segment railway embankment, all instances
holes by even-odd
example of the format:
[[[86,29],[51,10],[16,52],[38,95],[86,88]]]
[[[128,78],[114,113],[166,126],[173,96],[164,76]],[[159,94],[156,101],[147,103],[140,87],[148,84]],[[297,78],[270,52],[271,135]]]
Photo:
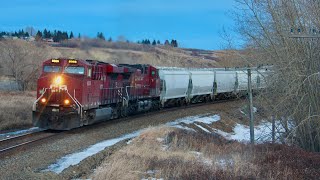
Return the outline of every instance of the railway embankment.
[[[120,121],[116,120],[66,132],[41,144],[18,151],[14,155],[1,157],[1,168],[0,172],[5,179],[68,179],[77,178],[112,179],[112,177],[119,179],[146,179],[150,178],[165,179],[175,178],[180,179],[209,179],[214,177],[219,179],[248,178],[256,177],[265,178],[286,178],[295,179],[303,177],[311,178],[318,177],[320,158],[319,154],[309,153],[297,148],[278,144],[274,145],[263,143],[252,147],[245,142],[239,142],[245,133],[239,135],[239,126],[243,127],[241,132],[247,131],[248,120],[242,108],[245,106],[246,101],[234,101],[216,104],[208,104],[193,108],[170,111],[125,119]],[[258,120],[265,118],[259,108],[255,115]],[[91,154],[89,153],[98,149],[104,149]],[[257,130],[262,122],[257,121]],[[102,144],[105,141],[105,147],[96,147]],[[239,140],[234,140],[236,136]]]
[[[136,118],[125,119],[120,121],[116,120],[83,128],[77,129],[74,131],[65,132],[63,136],[57,136],[57,138],[51,138],[50,140],[36,146],[27,148],[15,153],[15,156],[6,156],[0,157],[1,174],[9,179],[16,179],[28,177],[35,177],[35,178],[43,176],[54,177],[58,178],[64,176],[64,174],[68,172],[68,168],[60,174],[56,174],[51,172],[41,172],[43,171],[63,157],[73,153],[78,152],[102,141],[119,137],[123,135],[131,133],[135,131],[147,128],[151,126],[158,126],[175,120],[180,118],[199,114],[212,113],[216,114],[223,111],[226,112],[231,107],[237,108],[238,102],[228,102],[221,104],[208,104],[204,106],[201,106],[188,109],[182,109],[158,113],[151,115],[140,116]],[[75,176],[86,173],[81,171],[76,171]],[[99,161],[90,167],[94,168],[99,165]],[[225,113],[219,114],[222,118],[227,114]],[[232,117],[227,119],[231,121]],[[237,114],[241,114],[238,110]]]

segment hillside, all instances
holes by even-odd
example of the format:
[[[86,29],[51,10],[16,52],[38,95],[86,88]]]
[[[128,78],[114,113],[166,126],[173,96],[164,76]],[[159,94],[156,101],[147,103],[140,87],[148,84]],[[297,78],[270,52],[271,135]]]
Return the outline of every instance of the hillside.
[[[192,49],[174,48],[170,46],[156,45],[158,46],[121,42],[108,42],[94,39],[70,40],[59,43],[29,42],[17,39],[18,40],[0,40],[0,61],[2,62],[0,66],[0,90],[18,89],[29,90],[34,90],[36,80],[39,75],[39,69],[43,61],[52,58],[57,58],[62,57],[66,58],[85,59],[98,60],[110,63],[145,64],[150,64],[156,66],[185,67],[199,68],[226,67],[237,67],[249,64],[240,58],[239,51],[215,51]]]
[[[60,44],[51,44],[35,42],[28,42],[19,40],[8,41],[0,41],[0,61],[3,62],[0,67],[0,75],[12,75],[11,67],[13,63],[12,60],[12,53],[16,61],[25,61],[22,64],[28,63],[38,67],[44,59],[63,57],[85,59],[91,59],[103,61],[111,63],[127,63],[131,64],[140,63],[151,64],[157,66],[193,67],[230,67],[239,66],[244,63],[236,59],[233,54],[226,51],[213,51],[193,49],[187,49],[175,48],[164,46],[141,45],[141,44],[117,42],[97,42],[90,40],[65,42]]]

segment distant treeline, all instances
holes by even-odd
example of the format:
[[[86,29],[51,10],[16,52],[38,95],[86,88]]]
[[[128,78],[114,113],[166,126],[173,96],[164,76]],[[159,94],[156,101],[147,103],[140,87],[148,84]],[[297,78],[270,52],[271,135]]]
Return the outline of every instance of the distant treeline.
[[[23,29],[18,31],[12,32],[6,32],[4,31],[0,32],[0,38],[6,36],[10,37],[27,38],[33,35],[36,41],[40,41],[44,40],[45,41],[62,42],[62,41],[75,38],[73,33],[71,30],[70,34],[66,31],[54,30],[52,31],[45,29],[42,31],[38,30],[36,34],[33,32],[35,32],[34,28],[30,27],[28,27],[28,28],[25,32]],[[156,46],[157,45],[163,45],[167,46],[178,47],[178,43],[177,40],[173,39],[171,41],[167,40],[165,40],[163,44],[158,40],[153,40],[152,42],[148,39],[144,39],[140,41],[135,42],[139,44],[150,45]],[[111,42],[113,41],[111,37],[106,40],[105,36],[102,32],[98,32],[96,38],[105,41]],[[125,38],[121,36],[122,37],[118,40],[121,42],[125,42],[129,43],[129,40],[125,40]],[[27,30],[31,30],[32,35],[28,33]],[[77,38],[81,38],[80,32],[77,37]]]
[[[46,39],[51,39],[55,42],[59,42],[65,40],[74,38],[74,35],[72,31],[71,31],[69,35],[68,32],[64,31],[56,30],[52,31],[45,29],[43,30],[45,31],[40,31],[38,30],[35,37],[37,39],[35,40]],[[80,37],[80,34],[79,35]]]
[[[161,45],[161,44],[160,40],[153,40],[151,44],[151,41],[149,39],[145,39],[141,41],[137,41],[138,44],[142,44],[151,45],[149,44],[156,45]],[[164,45],[168,46],[177,47],[178,47],[178,43],[177,40],[172,39],[170,43],[169,40],[165,40]]]
[[[20,29],[17,33],[17,31],[13,32],[9,33],[11,32],[6,32],[4,31],[0,32],[0,37],[7,36],[11,36],[20,38],[29,37],[29,33],[28,32],[24,32],[23,28],[21,31]]]

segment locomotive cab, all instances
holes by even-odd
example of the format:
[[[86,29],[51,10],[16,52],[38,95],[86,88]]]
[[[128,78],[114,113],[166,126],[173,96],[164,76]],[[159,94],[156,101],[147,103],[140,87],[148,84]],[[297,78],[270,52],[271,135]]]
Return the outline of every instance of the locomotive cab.
[[[90,64],[83,63],[86,61],[80,61],[72,59],[50,59],[43,63],[41,75],[38,80],[37,95],[37,99],[33,105],[33,123],[35,126],[47,129],[69,129],[68,127],[80,126],[81,122],[75,119],[80,119],[83,109],[81,102],[83,98],[83,85],[86,80],[91,79],[92,68]]]

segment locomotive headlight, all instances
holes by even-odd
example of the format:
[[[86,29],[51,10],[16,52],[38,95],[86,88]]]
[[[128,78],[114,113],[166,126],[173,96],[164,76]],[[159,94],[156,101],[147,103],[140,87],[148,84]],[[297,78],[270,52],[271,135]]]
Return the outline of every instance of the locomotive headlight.
[[[42,98],[41,101],[43,103],[45,103],[47,101],[46,98]]]
[[[70,102],[67,98],[65,101],[64,99],[64,104],[67,105],[71,104],[70,103]]]
[[[54,84],[57,85],[61,85],[62,83],[62,77],[61,76],[57,76],[54,80]]]

